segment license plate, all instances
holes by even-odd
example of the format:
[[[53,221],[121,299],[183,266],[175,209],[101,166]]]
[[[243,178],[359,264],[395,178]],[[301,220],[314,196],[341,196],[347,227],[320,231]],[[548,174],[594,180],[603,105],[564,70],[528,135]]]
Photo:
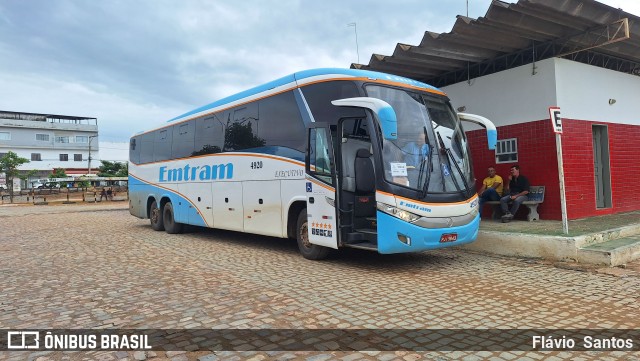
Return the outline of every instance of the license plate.
[[[449,234],[443,234],[440,239],[440,243],[444,243],[453,242],[457,241],[457,233],[453,233]]]

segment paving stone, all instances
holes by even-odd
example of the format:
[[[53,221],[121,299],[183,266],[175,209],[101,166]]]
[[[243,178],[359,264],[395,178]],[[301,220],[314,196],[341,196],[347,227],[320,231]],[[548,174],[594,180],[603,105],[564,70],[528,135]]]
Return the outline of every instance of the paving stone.
[[[328,360],[332,358],[332,355],[330,354],[320,354],[312,356],[306,358],[305,360],[308,361],[324,361]]]
[[[45,210],[0,208],[0,274],[3,280],[0,309],[0,323],[3,329],[62,328],[148,328],[169,329],[187,326],[194,329],[265,328],[269,329],[384,328],[394,329],[525,328],[552,329],[582,327],[639,328],[637,292],[640,287],[640,278],[631,274],[625,277],[557,268],[552,265],[509,258],[493,257],[450,249],[407,255],[384,255],[352,250],[340,251],[324,262],[311,262],[300,257],[294,241],[216,230],[197,229],[190,233],[175,235],[152,231],[148,222],[129,215],[125,205],[107,210],[55,207]],[[336,359],[393,360],[420,356],[424,359],[486,359],[519,360],[568,359],[569,355],[587,360],[604,359],[632,359],[634,353],[550,353],[509,351],[491,352],[408,352],[377,351],[337,353],[333,350],[341,341],[325,335],[308,344],[294,338],[290,344],[325,347],[325,352],[278,352],[278,340],[233,340],[233,345],[253,353],[243,358],[241,351],[211,354],[209,350],[225,350],[219,344],[199,334],[197,340],[171,340],[171,352],[157,351],[158,359],[244,360],[249,358],[313,360]],[[102,353],[57,353],[36,356],[56,360],[117,360],[133,357],[134,353],[115,351]],[[370,340],[354,338],[347,344],[357,350],[367,350],[377,343]],[[23,360],[36,353],[11,353],[0,357],[9,360]],[[409,344],[430,341],[396,334],[395,339]],[[454,332],[446,339],[472,345],[471,341],[457,339]]]
[[[211,354],[203,356],[197,358],[198,361],[216,361],[218,360],[218,356],[215,354]]]
[[[345,361],[353,361],[358,360],[364,357],[363,355],[356,353],[352,353],[352,354],[345,356],[341,357],[340,360]]]

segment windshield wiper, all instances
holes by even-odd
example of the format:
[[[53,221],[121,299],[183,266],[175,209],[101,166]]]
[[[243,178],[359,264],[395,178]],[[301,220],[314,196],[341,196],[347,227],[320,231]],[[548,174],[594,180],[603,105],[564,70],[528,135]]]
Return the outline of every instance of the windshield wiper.
[[[441,149],[443,149],[447,155],[447,162],[449,166],[449,169],[452,169],[451,164],[453,160],[453,164],[460,175],[461,179],[465,186],[465,190],[469,189],[468,183],[462,171],[459,167],[450,149],[445,146],[441,136],[439,132],[436,132]],[[453,182],[459,191],[461,191],[460,187],[454,175],[452,175]]]
[[[427,173],[427,177],[421,189],[420,198],[423,199],[427,194],[430,181],[433,170],[433,166],[432,155],[433,148],[431,144],[427,144],[428,152],[427,156],[428,160]],[[421,164],[418,180],[418,184],[421,184],[424,168],[424,160]]]

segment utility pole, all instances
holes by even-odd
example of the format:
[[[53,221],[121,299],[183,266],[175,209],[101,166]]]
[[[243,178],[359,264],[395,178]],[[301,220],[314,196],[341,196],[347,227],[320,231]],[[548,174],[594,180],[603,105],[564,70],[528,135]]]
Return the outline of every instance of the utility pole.
[[[89,136],[89,144],[88,153],[89,151],[88,160],[88,173],[86,174],[90,175],[91,173],[91,159],[92,161],[91,152],[91,143],[93,139],[94,138],[98,137],[97,133],[96,135],[93,135]]]
[[[357,25],[354,21],[354,23],[350,23],[346,25],[349,27],[353,26],[354,28],[356,43],[357,56],[357,60],[358,64],[360,63],[359,56],[358,35],[357,37]]]

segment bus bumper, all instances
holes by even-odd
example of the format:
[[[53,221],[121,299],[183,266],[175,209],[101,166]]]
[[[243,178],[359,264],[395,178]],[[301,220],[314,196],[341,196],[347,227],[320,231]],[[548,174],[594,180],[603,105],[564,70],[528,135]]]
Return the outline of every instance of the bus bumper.
[[[465,225],[456,227],[446,228],[425,228],[414,225],[382,212],[378,211],[377,216],[378,252],[382,254],[417,252],[448,247],[457,246],[473,242],[477,238],[480,220],[480,215],[476,216],[473,221]],[[448,242],[441,242],[443,235],[454,235],[458,238],[454,241],[450,241],[451,236],[445,238]]]

